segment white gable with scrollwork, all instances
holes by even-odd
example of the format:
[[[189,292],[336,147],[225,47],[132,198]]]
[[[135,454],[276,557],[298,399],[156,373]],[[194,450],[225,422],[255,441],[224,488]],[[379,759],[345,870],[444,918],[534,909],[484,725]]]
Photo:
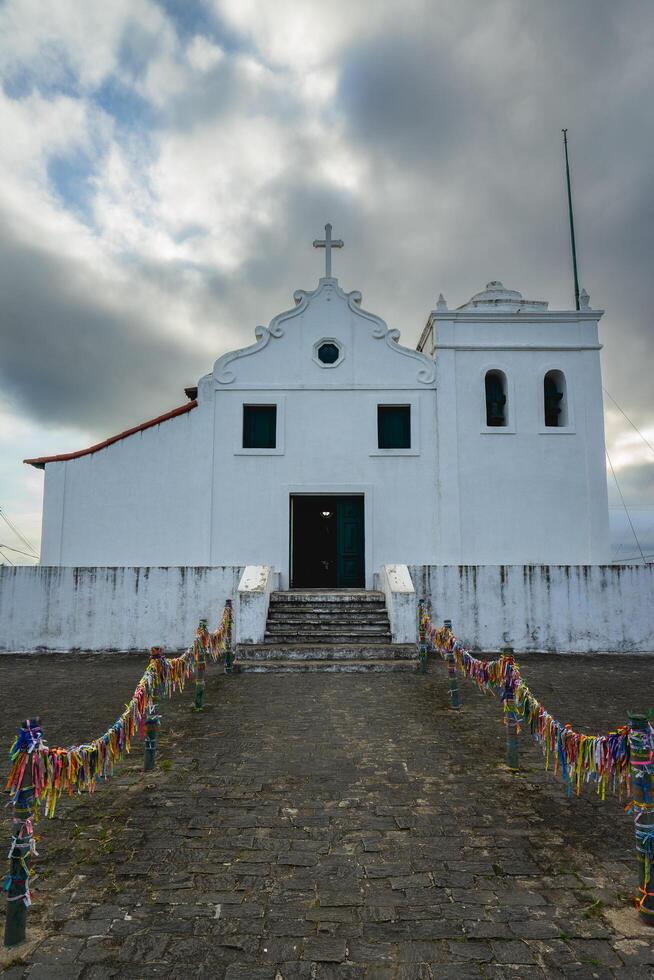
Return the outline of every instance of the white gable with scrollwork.
[[[432,358],[399,344],[399,330],[389,328],[383,320],[361,308],[361,294],[357,291],[346,293],[340,288],[336,279],[323,278],[315,291],[298,290],[294,295],[295,307],[276,316],[267,327],[256,327],[256,343],[223,356],[215,362],[213,377],[218,388],[367,388],[423,389],[435,386],[435,364]],[[322,343],[333,343],[339,350],[338,360],[332,364],[323,364],[317,354]]]

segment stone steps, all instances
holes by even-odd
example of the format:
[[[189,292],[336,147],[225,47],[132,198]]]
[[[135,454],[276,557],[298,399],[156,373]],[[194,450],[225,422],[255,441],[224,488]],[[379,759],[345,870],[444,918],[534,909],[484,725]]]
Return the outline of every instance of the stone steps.
[[[306,633],[316,633],[320,636],[324,636],[326,642],[339,642],[337,641],[330,641],[329,637],[345,633],[353,633],[363,636],[384,636],[390,644],[391,632],[388,620],[384,623],[343,623],[336,619],[323,623],[306,623],[297,620],[291,623],[286,620],[280,620],[273,623],[269,621],[266,625],[266,633],[273,635],[283,633],[301,634]]]
[[[338,603],[351,607],[354,603],[367,605],[378,604],[385,609],[385,598],[383,592],[358,590],[294,590],[286,592],[271,592],[270,606],[278,604],[293,605],[309,605],[318,604],[322,607]]]
[[[262,643],[240,645],[237,649],[237,661],[242,672],[284,671],[288,672],[321,671],[378,672],[416,669],[417,657],[414,645],[393,644],[383,593],[376,591],[352,590],[295,590],[287,592],[274,592],[271,596],[265,634]]]
[[[298,610],[294,608],[288,610],[270,609],[268,616],[268,623],[287,623],[314,624],[318,625],[334,623],[357,623],[388,626],[388,618],[385,608],[378,611],[372,611],[365,609],[354,612],[348,611],[335,613],[307,607],[306,609]]]
[[[391,633],[374,633],[366,634],[361,632],[331,633],[327,635],[323,632],[317,631],[304,631],[270,634],[266,633],[264,637],[264,643],[268,645],[274,645],[323,644],[336,648],[340,646],[350,646],[359,644],[368,640],[372,643],[379,645],[392,643]]]
[[[301,661],[329,660],[334,661],[355,660],[378,660],[382,661],[411,660],[415,663],[416,657],[416,649],[412,644],[370,643],[336,644],[314,643],[262,644],[240,645],[238,653],[238,660],[240,664],[262,661],[280,660]]]
[[[340,661],[320,659],[312,660],[270,660],[244,661],[239,657],[238,668],[240,673],[261,673],[272,672],[276,673],[327,672],[375,673],[398,672],[414,672],[418,669],[415,660],[344,660]]]

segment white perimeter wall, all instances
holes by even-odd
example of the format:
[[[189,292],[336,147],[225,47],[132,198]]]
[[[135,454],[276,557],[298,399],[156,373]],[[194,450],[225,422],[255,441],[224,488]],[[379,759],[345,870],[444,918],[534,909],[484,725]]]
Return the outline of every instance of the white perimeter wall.
[[[418,599],[425,597],[431,601],[433,622],[441,625],[444,618],[452,618],[454,631],[468,648],[479,650],[497,650],[504,645],[512,645],[516,651],[591,652],[654,652],[654,563],[644,566],[481,565],[441,566],[414,566],[410,569]]]
[[[211,629],[219,622],[226,600],[236,593],[242,567],[35,567],[0,567],[0,651],[73,650],[144,650],[159,644],[171,650],[185,649],[192,641],[200,618],[206,618]]]
[[[430,598],[435,623],[451,617],[457,634],[471,649],[496,650],[506,644],[519,651],[592,652],[654,652],[654,565],[642,566],[415,566],[409,568],[417,596]],[[71,650],[143,650],[159,642],[171,650],[184,649],[191,641],[199,619],[205,617],[213,627],[219,618],[227,598],[236,598],[242,567],[67,568],[69,567],[0,567],[0,651]]]

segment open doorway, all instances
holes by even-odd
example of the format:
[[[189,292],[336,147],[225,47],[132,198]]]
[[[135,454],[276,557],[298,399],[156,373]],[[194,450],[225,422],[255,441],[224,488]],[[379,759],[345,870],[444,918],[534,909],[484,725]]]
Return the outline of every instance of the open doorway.
[[[290,546],[291,588],[363,588],[365,584],[364,541],[364,495],[343,496],[339,495],[313,495],[290,495]]]

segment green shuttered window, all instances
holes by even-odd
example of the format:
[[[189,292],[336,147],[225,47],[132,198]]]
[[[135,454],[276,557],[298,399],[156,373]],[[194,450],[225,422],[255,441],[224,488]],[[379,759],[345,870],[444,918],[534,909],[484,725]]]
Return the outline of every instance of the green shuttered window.
[[[250,449],[276,449],[276,437],[277,405],[243,405],[243,448]]]
[[[386,406],[378,405],[378,449],[411,449],[411,431],[410,406]]]

